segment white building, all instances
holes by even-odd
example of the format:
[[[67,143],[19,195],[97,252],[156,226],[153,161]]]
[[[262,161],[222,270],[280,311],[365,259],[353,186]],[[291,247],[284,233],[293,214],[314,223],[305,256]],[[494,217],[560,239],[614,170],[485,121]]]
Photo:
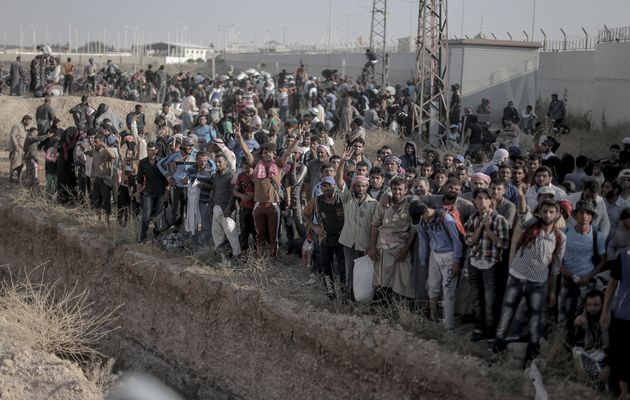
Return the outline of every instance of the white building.
[[[214,53],[214,49],[210,47],[196,44],[186,43],[164,42],[159,42],[148,45],[153,56],[164,56],[166,59],[165,64],[173,64],[189,62],[205,62],[213,57]]]

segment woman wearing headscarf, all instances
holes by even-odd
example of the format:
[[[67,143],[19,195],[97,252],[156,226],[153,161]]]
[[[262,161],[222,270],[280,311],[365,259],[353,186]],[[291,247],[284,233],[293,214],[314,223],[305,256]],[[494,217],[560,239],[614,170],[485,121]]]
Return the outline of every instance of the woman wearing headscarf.
[[[505,149],[497,149],[494,154],[493,159],[482,168],[481,172],[489,176],[493,179],[497,176],[500,165],[508,161],[509,157],[509,152]]]

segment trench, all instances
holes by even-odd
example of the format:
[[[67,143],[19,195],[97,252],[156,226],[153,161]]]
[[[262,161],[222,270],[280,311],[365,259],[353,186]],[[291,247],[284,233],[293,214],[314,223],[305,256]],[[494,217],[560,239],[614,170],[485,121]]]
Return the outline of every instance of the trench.
[[[89,290],[96,307],[110,309],[122,303],[118,330],[102,343],[104,353],[117,359],[117,369],[144,371],[155,375],[190,399],[416,399],[460,399],[497,398],[491,380],[481,361],[446,351],[434,342],[420,339],[383,321],[378,323],[362,317],[331,313],[279,298],[273,298],[259,289],[241,287],[193,269],[175,265],[151,255],[138,252],[34,210],[18,206],[0,196],[0,262],[28,270],[45,261],[46,267],[33,270],[32,279],[57,280]],[[7,269],[1,269],[0,278],[6,277]]]

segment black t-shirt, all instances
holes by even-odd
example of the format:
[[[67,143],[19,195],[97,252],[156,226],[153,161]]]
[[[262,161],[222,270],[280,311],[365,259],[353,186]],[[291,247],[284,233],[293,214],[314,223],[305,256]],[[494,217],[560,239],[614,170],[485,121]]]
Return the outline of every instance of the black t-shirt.
[[[155,72],[152,70],[148,70],[146,71],[145,72],[145,78],[147,83],[152,83],[154,82],[154,78]]]
[[[333,247],[338,244],[339,237],[344,224],[344,220],[343,205],[338,195],[335,195],[335,202],[331,204],[324,202],[324,195],[322,194],[316,198],[318,217],[326,233],[326,235],[321,243],[323,246]]]
[[[471,124],[470,127],[471,131],[470,136],[470,144],[481,144],[482,142],[482,129],[480,125],[478,124]]]
[[[138,184],[145,184],[144,192],[150,195],[159,195],[164,194],[167,182],[165,178],[157,167],[158,162],[156,161],[152,166],[147,158],[140,160],[138,168]]]

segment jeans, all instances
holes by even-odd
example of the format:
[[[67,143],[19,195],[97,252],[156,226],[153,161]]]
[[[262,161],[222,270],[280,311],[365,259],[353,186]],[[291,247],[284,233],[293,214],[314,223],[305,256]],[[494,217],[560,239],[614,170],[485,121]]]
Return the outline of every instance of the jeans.
[[[192,127],[193,123],[193,118],[191,114],[187,113],[182,113],[181,115],[181,119],[182,123],[181,124],[182,132],[184,132],[188,129]]]
[[[365,255],[364,251],[357,250],[352,247],[343,246],[343,252],[345,267],[346,288],[347,292],[347,296],[349,299],[353,299],[353,279],[354,261],[359,258]]]
[[[166,83],[161,83],[157,91],[157,103],[161,104],[164,102],[166,95],[167,88]]]
[[[429,258],[429,266],[428,285],[429,299],[434,300],[439,299],[441,293],[443,297],[444,319],[444,324],[447,329],[454,329],[455,325],[455,318],[454,320],[457,286],[457,278],[452,270],[453,266],[453,253],[450,252],[438,254],[431,251]]]
[[[496,328],[495,325],[496,277],[496,272],[499,264],[495,264],[490,269],[480,269],[471,265],[468,268],[468,277],[473,290],[473,306],[475,317],[475,330],[482,332],[489,336],[494,334]]]
[[[201,217],[201,228],[196,230],[193,235],[194,243],[198,246],[204,247],[209,245],[212,239],[212,205],[201,201],[198,205]]]
[[[187,192],[185,187],[183,188],[175,187],[173,190],[173,202],[172,204],[175,216],[175,232],[178,232],[183,222],[184,214],[186,209],[187,203]]]
[[[287,119],[288,106],[281,106],[279,112],[279,116],[282,122],[285,123],[286,123]]]
[[[500,321],[497,329],[495,341],[498,349],[505,348],[505,341],[509,327],[522,297],[526,297],[525,298],[529,312],[529,345],[528,352],[533,359],[538,355],[540,346],[540,331],[539,327],[546,297],[547,282],[541,283],[518,279],[509,275],[502,308]]]
[[[291,194],[291,203],[290,210],[286,210],[285,224],[287,237],[288,240],[293,240],[295,237],[295,232],[297,229],[297,233],[303,241],[306,237],[306,229],[303,221],[302,206],[300,197],[301,195],[301,191],[299,187],[294,187]]]
[[[73,79],[74,79],[73,75],[64,75],[64,81],[63,90],[64,94],[69,95],[71,95],[72,89]]]
[[[153,216],[159,212],[162,208],[164,200],[164,195],[151,195],[143,192],[142,199],[142,216],[140,238],[142,240],[146,240],[149,222]]]
[[[46,183],[45,190],[47,194],[51,195],[51,196],[55,194],[57,185],[57,175],[54,173],[47,173],[46,176]]]
[[[593,280],[584,286],[580,287],[572,281],[566,281],[565,279],[561,279],[561,283],[558,302],[559,307],[557,328],[562,332],[566,332],[571,327],[576,316],[580,309],[583,308],[586,294],[591,290],[595,288],[595,283]]]
[[[332,246],[320,245],[320,264],[322,273],[325,279],[328,278],[331,282],[334,281],[334,277],[333,270],[337,276],[338,275],[341,287],[345,287],[346,279],[344,257],[344,246],[339,244]],[[336,258],[336,262],[332,262],[334,258]]]

